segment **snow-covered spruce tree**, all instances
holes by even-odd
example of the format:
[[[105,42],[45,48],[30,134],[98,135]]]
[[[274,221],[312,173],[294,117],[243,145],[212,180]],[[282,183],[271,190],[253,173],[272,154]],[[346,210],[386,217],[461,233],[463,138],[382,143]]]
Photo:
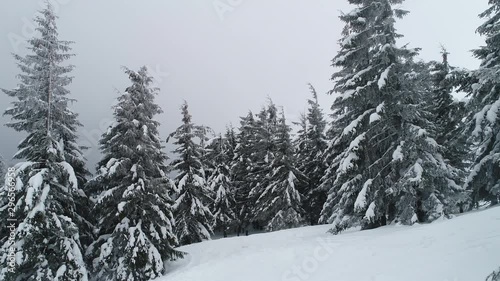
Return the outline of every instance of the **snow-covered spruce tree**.
[[[103,159],[99,162],[96,177],[89,181],[88,185],[95,195],[95,206],[93,212],[97,219],[98,239],[88,248],[86,253],[92,265],[93,280],[106,280],[110,281],[127,280],[150,280],[163,275],[165,271],[164,261],[182,257],[183,253],[173,249],[177,244],[177,239],[174,233],[174,221],[172,211],[172,201],[167,193],[171,188],[167,176],[166,156],[162,149],[158,131],[159,122],[153,120],[154,116],[162,112],[161,108],[153,101],[159,90],[151,87],[152,79],[148,74],[146,68],[142,67],[138,72],[127,69],[125,71],[132,83],[118,99],[118,103],[114,108],[115,122],[101,138],[100,147],[104,155]]]
[[[322,211],[320,221],[334,224],[332,231],[337,232],[348,227],[361,226],[364,230],[393,222],[408,224],[430,221],[455,211],[456,198],[449,198],[450,193],[461,193],[460,187],[453,181],[454,174],[442,156],[440,147],[430,134],[432,115],[425,111],[428,92],[427,69],[412,61],[418,50],[396,47],[396,39],[401,37],[394,29],[395,18],[403,16],[408,12],[391,7],[402,2],[386,0],[374,1],[354,1],[350,2],[358,7],[351,12],[340,17],[346,24],[340,44],[341,50],[333,61],[333,66],[341,69],[331,77],[336,82],[333,91],[340,94],[332,106],[335,121],[334,130],[344,128],[335,138],[331,147],[336,147],[339,156],[332,160],[338,170],[330,174],[335,179],[322,179],[323,182],[332,182],[327,200]]]
[[[258,117],[255,124],[256,141],[255,146],[256,151],[255,158],[256,159],[255,168],[253,172],[256,177],[256,181],[260,183],[260,179],[267,174],[267,170],[274,157],[275,145],[275,140],[278,124],[278,114],[276,105],[269,98],[267,105],[263,107],[257,116]]]
[[[252,216],[253,201],[250,197],[250,192],[254,181],[252,177],[252,172],[255,165],[255,157],[256,151],[255,147],[256,143],[256,122],[253,113],[250,111],[245,117],[241,117],[239,131],[236,137],[236,145],[234,149],[234,155],[231,164],[231,173],[233,177],[233,183],[235,187],[235,197],[236,205],[235,209],[239,224],[238,229],[238,233],[240,233],[250,225]]]
[[[306,150],[307,146],[307,133],[309,126],[307,118],[305,113],[300,113],[299,120],[298,122],[293,122],[294,125],[299,126],[295,139],[293,140],[293,144],[294,144],[299,163],[301,163],[302,151]]]
[[[493,204],[498,204],[500,193],[500,115],[500,77],[498,73],[500,69],[500,36],[498,32],[500,25],[500,0],[489,0],[490,7],[479,16],[486,21],[476,30],[479,34],[486,37],[486,46],[474,51],[474,55],[482,61],[478,70],[473,71],[471,75],[476,82],[470,87],[471,99],[468,105],[468,109],[471,113],[467,120],[468,129],[466,133],[470,138],[474,154],[473,166],[471,172],[466,181],[466,188],[472,191],[473,202],[477,205],[481,201],[488,201]]]
[[[70,110],[69,105],[77,100],[67,97],[71,93],[66,88],[72,81],[72,77],[67,75],[74,69],[74,65],[62,65],[72,57],[70,45],[74,42],[58,40],[58,30],[56,22],[57,18],[50,3],[47,3],[47,8],[41,11],[34,21],[37,25],[36,30],[41,36],[28,40],[30,54],[23,57],[16,54],[14,56],[22,73],[18,76],[22,82],[13,90],[2,90],[8,95],[17,99],[13,104],[14,106],[6,110],[4,114],[12,116],[13,121],[5,125],[18,131],[31,132],[41,122],[48,122],[47,126],[51,128],[52,133],[59,136],[63,146],[65,159],[73,168],[79,184],[83,185],[90,173],[85,167],[85,160],[82,153],[83,147],[78,146],[76,132],[81,125],[78,119],[78,114]],[[31,142],[36,141],[31,138],[26,138],[24,143],[19,146],[26,148],[19,151],[13,158],[22,159],[31,153]],[[44,99],[54,106],[49,107],[46,103],[42,104],[33,103],[33,99]],[[47,115],[51,116],[50,120],[45,120]],[[61,120],[53,123],[52,119]],[[46,98],[47,92],[51,94]],[[33,107],[38,104],[41,107]]]
[[[432,122],[435,127],[433,134],[436,142],[444,148],[443,156],[448,160],[451,166],[458,168],[461,172],[457,179],[457,183],[463,184],[463,178],[465,178],[465,171],[468,151],[465,136],[460,132],[463,128],[463,124],[462,120],[465,116],[465,105],[463,102],[455,101],[452,95],[455,85],[454,78],[456,69],[449,65],[448,58],[449,52],[442,46],[442,62],[431,62],[431,75],[432,87],[429,110],[433,114],[433,118]]]
[[[213,203],[212,212],[214,215],[214,222],[213,226],[214,230],[223,232],[226,236],[229,229],[237,223],[236,216],[234,209],[235,207],[234,190],[235,192],[230,172],[230,163],[231,157],[230,152],[232,148],[229,140],[224,138],[221,135],[212,142],[210,153],[210,158],[215,168],[208,180],[208,184],[211,190],[215,192],[214,202]]]
[[[297,161],[294,155],[294,148],[291,142],[289,133],[291,129],[286,123],[284,113],[282,113],[276,128],[276,137],[274,143],[275,149],[273,153],[274,156],[270,164],[270,168],[268,171],[266,185],[262,187],[262,192],[259,193],[255,204],[255,219],[263,224],[266,230],[271,231],[296,227],[300,226],[304,224],[304,211],[302,208],[302,197],[298,190],[300,185],[305,184],[305,177],[295,166]]]
[[[331,189],[335,182],[338,169],[343,156],[342,152],[345,148],[345,142],[341,142],[338,136],[342,135],[345,125],[339,121],[343,118],[342,114],[336,113],[335,104],[333,104],[332,107],[333,112],[330,116],[332,120],[329,125],[326,134],[327,147],[322,154],[323,164],[325,170],[319,182],[319,190],[327,190],[327,199],[320,214],[318,222],[323,224],[328,223],[328,217],[333,207],[331,204],[332,195],[333,190]],[[329,204],[326,204],[328,200]]]
[[[196,127],[194,136],[199,140],[201,150],[200,151],[201,153],[200,158],[202,162],[203,168],[204,166],[205,180],[207,181],[215,170],[217,168],[213,164],[210,153],[211,149],[210,145],[214,142],[212,141],[217,138],[215,133],[210,127],[201,125]]]
[[[174,206],[174,212],[176,223],[176,233],[179,240],[182,245],[194,243],[209,239],[212,233],[213,217],[209,207],[212,202],[210,189],[205,179],[204,167],[201,158],[203,153],[202,148],[196,141],[196,137],[199,127],[192,123],[191,116],[188,111],[188,105],[186,101],[181,107],[182,113],[182,125],[171,135],[175,140],[174,144],[178,147],[173,151],[179,158],[172,161],[171,165],[178,173],[174,180],[175,182],[176,200]]]
[[[326,122],[322,111],[319,104],[316,91],[312,85],[309,85],[314,99],[308,101],[309,106],[307,116],[303,116],[302,124],[302,128],[299,132],[298,138],[299,142],[297,145],[297,166],[300,171],[309,178],[307,183],[300,192],[304,195],[303,206],[307,219],[311,225],[317,224],[321,211],[326,200],[326,190],[320,188],[320,181],[325,172],[326,168],[323,158],[323,154],[328,146],[325,134]]]
[[[17,220],[3,225],[1,229],[2,239],[2,247],[0,251],[0,261],[2,265],[0,280],[87,280],[88,276],[82,253],[83,249],[80,239],[80,232],[78,222],[85,221],[77,214],[75,200],[73,194],[78,191],[76,177],[70,165],[64,161],[64,152],[60,143],[46,130],[39,128],[39,133],[29,134],[33,137],[37,137],[37,144],[31,148],[34,154],[26,154],[27,162],[22,162],[14,166],[15,187],[9,190],[8,185],[4,185],[0,191],[1,198],[8,198],[14,200],[10,202],[3,200],[0,209],[0,214],[5,217]],[[12,261],[11,256],[17,257]]]
[[[20,69],[20,84],[13,90],[2,90],[8,95],[16,99],[4,113],[11,116],[12,121],[5,126],[31,134],[19,144],[19,150],[13,158],[20,159],[27,159],[28,155],[32,155],[35,144],[38,140],[32,134],[41,126],[40,122],[46,122],[45,126],[50,128],[52,136],[58,141],[63,149],[64,159],[73,169],[78,185],[78,191],[73,194],[78,213],[87,220],[89,219],[89,208],[90,202],[81,189],[90,173],[85,167],[85,159],[82,153],[82,148],[77,143],[77,131],[81,124],[78,120],[78,115],[69,108],[70,103],[77,101],[68,97],[70,93],[66,88],[73,80],[69,74],[75,66],[63,64],[72,57],[70,46],[72,42],[59,40],[58,30],[56,22],[57,18],[50,3],[47,3],[47,7],[34,20],[39,36],[28,40],[30,54],[24,56],[14,55]],[[86,221],[76,222],[81,230],[80,237],[84,244],[88,244],[91,239],[91,229]]]
[[[28,41],[30,53],[24,57],[14,55],[21,70],[20,83],[15,90],[2,90],[14,99],[13,106],[5,111],[5,115],[10,115],[12,120],[7,126],[27,134],[26,138],[19,143],[17,152],[14,157],[24,161],[14,166],[15,189],[10,189],[6,184],[1,188],[0,193],[4,199],[9,195],[12,202],[1,200],[0,213],[4,218],[15,218],[16,222],[11,225],[3,224],[0,228],[0,263],[5,266],[7,261],[11,262],[9,255],[16,255],[16,259],[12,263],[15,272],[10,272],[8,267],[3,266],[0,273],[1,280],[87,280],[87,273],[82,254],[83,244],[91,240],[91,225],[83,215],[89,201],[80,187],[87,173],[84,167],[84,161],[80,149],[76,143],[76,130],[80,125],[75,114],[68,107],[73,100],[68,98],[69,92],[65,87],[71,83],[71,77],[67,76],[74,66],[63,66],[64,62],[71,57],[69,46],[70,42],[59,40],[54,12],[50,4],[46,7],[35,19],[38,36]],[[14,252],[9,252],[11,245]]]
[[[463,170],[452,165],[446,157],[447,151],[445,144],[440,144],[435,140],[438,136],[440,116],[430,110],[428,103],[432,101],[432,88],[429,80],[428,63],[414,63],[410,61],[406,65],[407,69],[403,69],[403,78],[400,82],[401,87],[399,100],[405,100],[407,104],[399,104],[395,107],[402,118],[402,124],[399,139],[399,144],[392,155],[392,170],[388,178],[394,179],[393,191],[395,203],[395,211],[394,220],[407,224],[418,222],[430,222],[441,217],[447,217],[452,214],[458,213],[468,200],[467,195],[460,184],[463,177]],[[389,212],[388,217],[392,217]]]
[[[249,174],[251,179],[251,189],[249,195],[249,201],[251,205],[255,207],[256,200],[264,191],[269,184],[270,179],[268,176],[272,169],[272,164],[275,157],[277,132],[278,126],[278,112],[276,106],[271,99],[268,99],[267,105],[263,107],[257,116],[258,117],[255,123],[255,142],[253,160],[253,165],[252,170]],[[260,216],[256,216],[254,211],[252,211],[253,215],[252,223],[254,228],[258,229],[262,229],[266,222],[258,220]]]
[[[236,133],[233,126],[231,125],[227,127],[226,128],[226,132],[224,136],[225,142],[226,140],[225,149],[225,155],[230,166],[233,159],[234,159],[236,146],[237,146],[237,138]]]

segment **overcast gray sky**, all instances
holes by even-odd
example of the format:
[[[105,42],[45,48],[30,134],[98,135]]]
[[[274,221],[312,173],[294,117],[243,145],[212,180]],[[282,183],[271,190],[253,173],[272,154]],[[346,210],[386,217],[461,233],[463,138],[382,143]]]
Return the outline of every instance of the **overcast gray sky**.
[[[70,87],[73,97],[79,101],[73,106],[85,128],[80,131],[82,144],[94,146],[86,152],[92,172],[99,157],[95,144],[113,116],[110,107],[117,96],[115,89],[122,91],[128,86],[127,77],[119,67],[123,65],[134,69],[146,64],[157,78],[161,93],[156,100],[166,112],[157,118],[162,124],[160,131],[163,139],[181,123],[179,107],[184,99],[189,103],[194,122],[210,126],[220,133],[230,121],[237,127],[239,120],[250,109],[258,111],[269,95],[276,104],[284,106],[287,115],[293,122],[306,107],[306,101],[310,96],[307,83],[312,83],[320,94],[319,100],[327,114],[333,98],[324,94],[333,87],[330,78],[333,70],[329,63],[339,49],[337,43],[343,25],[338,18],[340,11],[348,12],[350,8],[346,0],[152,0],[146,1],[104,0],[54,0],[59,17],[60,39],[74,41],[73,50],[76,55],[70,62],[76,66],[74,82]],[[398,31],[406,36],[399,43],[422,48],[421,57],[426,60],[440,60],[439,47],[441,43],[451,52],[450,61],[455,66],[474,68],[479,65],[469,51],[483,44],[483,40],[474,31],[481,22],[477,15],[487,8],[487,0],[408,0],[401,6],[412,13],[397,23]],[[20,41],[31,37],[32,18],[43,2],[36,0],[1,0],[0,7],[0,88],[14,89],[18,82],[15,77],[19,72],[11,53],[25,53],[25,44]],[[9,160],[16,151],[16,145],[24,136],[6,127],[0,126],[0,154]],[[8,107],[11,100],[0,92],[0,112]],[[9,118],[0,116],[0,123],[5,124]]]

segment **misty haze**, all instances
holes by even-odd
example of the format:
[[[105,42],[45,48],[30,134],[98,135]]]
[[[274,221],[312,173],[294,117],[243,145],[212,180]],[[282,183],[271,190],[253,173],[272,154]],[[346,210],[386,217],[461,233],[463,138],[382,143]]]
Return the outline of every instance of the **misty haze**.
[[[384,0],[248,1],[244,0],[144,1],[48,0],[26,1],[4,0],[0,5],[0,124],[0,217],[0,280],[119,281],[224,281],[228,280],[335,281],[445,281],[500,281],[500,74],[500,1],[494,0]]]

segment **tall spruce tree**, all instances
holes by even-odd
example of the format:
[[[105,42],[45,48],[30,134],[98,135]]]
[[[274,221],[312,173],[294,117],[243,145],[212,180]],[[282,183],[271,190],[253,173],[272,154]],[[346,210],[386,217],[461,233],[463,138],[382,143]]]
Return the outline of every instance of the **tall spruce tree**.
[[[299,160],[300,165],[302,165],[302,158],[305,158],[305,153],[302,151],[305,151],[307,147],[308,141],[307,136],[307,132],[309,127],[308,120],[305,113],[300,113],[299,120],[298,122],[293,122],[293,124],[299,127],[295,138],[293,142],[293,143],[295,147],[297,156]]]
[[[248,199],[251,205],[255,208],[255,204],[257,199],[264,191],[270,183],[269,175],[272,169],[272,164],[275,157],[276,148],[276,141],[278,125],[278,111],[276,106],[269,97],[267,104],[265,105],[257,115],[257,119],[255,123],[255,139],[253,159],[253,164],[252,169],[249,174],[251,179],[250,184],[251,188]],[[254,229],[262,229],[267,222],[259,219],[264,217],[255,215],[255,210],[252,210],[253,217],[252,221]]]
[[[68,97],[69,92],[66,88],[71,82],[72,78],[68,75],[74,66],[63,65],[71,56],[69,46],[71,42],[59,40],[55,16],[52,5],[48,4],[35,19],[38,36],[28,40],[30,53],[24,57],[14,55],[21,70],[20,83],[15,90],[2,90],[15,100],[12,107],[6,110],[5,114],[11,116],[12,120],[7,126],[21,132],[27,133],[27,137],[18,145],[18,151],[14,157],[24,161],[14,166],[14,176],[15,188],[10,188],[10,184],[3,186],[0,190],[2,198],[8,198],[14,201],[1,200],[0,213],[4,218],[11,218],[17,220],[10,225],[4,224],[0,227],[0,263],[5,265],[7,260],[12,267],[3,267],[0,271],[0,280],[87,280],[88,276],[82,253],[83,245],[92,238],[91,225],[83,215],[88,202],[81,186],[87,173],[80,148],[76,143],[76,131],[80,124],[77,119],[77,114],[68,109],[70,102],[75,101]]]
[[[453,180],[455,173],[446,162],[442,155],[442,149],[432,137],[432,115],[425,110],[427,106],[425,99],[428,95],[428,75],[420,64],[412,61],[418,50],[396,47],[396,41],[400,36],[394,29],[395,18],[403,17],[408,12],[391,7],[403,1],[382,0],[378,1],[350,0],[358,8],[340,17],[346,24],[340,44],[341,49],[332,64],[341,69],[332,76],[335,83],[333,91],[340,94],[332,106],[335,117],[334,132],[343,129],[333,142],[339,154],[333,161],[337,167],[332,179],[322,181],[332,182],[327,200],[322,211],[321,221],[335,224],[332,231],[337,232],[348,227],[360,226],[364,229],[380,226],[392,222],[407,224],[430,221],[455,211],[456,197],[450,198],[450,194],[461,194],[461,189]]]
[[[236,133],[233,126],[229,125],[230,126],[226,127],[226,132],[224,136],[225,142],[226,140],[226,144],[224,147],[226,148],[225,153],[229,165],[231,165],[233,158],[234,160],[236,145],[237,147],[237,138]]]
[[[253,114],[250,110],[245,117],[241,117],[239,131],[236,137],[236,145],[234,149],[234,155],[231,164],[231,173],[233,176],[233,183],[235,187],[235,192],[236,210],[239,224],[238,229],[238,233],[240,233],[250,225],[252,217],[252,201],[250,195],[251,188],[254,181],[252,177],[252,171],[254,170],[256,149],[255,146],[257,141],[256,136],[256,122]]]
[[[325,170],[319,182],[319,190],[327,190],[327,198],[321,211],[318,223],[328,223],[328,218],[324,215],[331,212],[333,206],[330,204],[325,204],[332,199],[333,193],[331,189],[335,182],[338,169],[343,156],[341,152],[344,148],[345,143],[339,140],[341,139],[337,137],[342,135],[343,131],[342,122],[338,121],[344,117],[342,115],[333,113],[331,116],[332,120],[329,125],[326,134],[327,147],[322,154],[323,164]],[[335,113],[335,104],[332,107]]]
[[[498,32],[500,25],[500,0],[489,0],[490,7],[479,16],[486,20],[476,31],[486,38],[486,45],[474,51],[474,56],[482,61],[478,70],[472,71],[469,88],[471,100],[468,104],[468,111],[472,113],[467,118],[467,126],[466,135],[471,136],[469,139],[472,144],[473,154],[473,166],[464,186],[472,191],[473,202],[477,205],[481,201],[487,201],[493,204],[498,204],[500,195],[500,86],[498,72],[500,68],[500,36]]]
[[[439,62],[434,61],[430,63],[431,67],[431,76],[432,88],[430,102],[430,111],[433,115],[433,123],[436,129],[433,133],[435,139],[438,144],[444,147],[444,157],[449,160],[451,166],[458,168],[461,172],[457,179],[462,185],[465,174],[464,170],[467,166],[468,155],[466,140],[461,132],[463,128],[463,124],[462,120],[465,116],[465,105],[463,102],[455,101],[452,94],[456,86],[454,76],[458,70],[454,67],[450,66],[448,59],[449,52],[442,46],[441,56],[443,61]]]
[[[284,113],[282,113],[276,128],[276,138],[273,140],[275,149],[273,152],[273,157],[266,175],[267,180],[262,187],[261,192],[257,194],[257,199],[255,205],[255,219],[263,224],[266,230],[272,231],[300,226],[304,224],[304,211],[302,208],[302,197],[298,190],[305,181],[305,177],[296,167],[296,160],[293,147],[289,133],[291,129],[286,123]]]
[[[165,271],[164,261],[182,257],[182,253],[174,249],[177,244],[177,239],[174,233],[174,220],[172,212],[172,201],[168,194],[171,188],[167,175],[168,170],[166,164],[167,157],[164,153],[158,133],[159,122],[154,120],[155,115],[160,114],[163,110],[153,101],[159,90],[151,87],[152,79],[147,72],[147,68],[143,67],[137,72],[127,69],[125,71],[132,83],[118,99],[118,103],[114,108],[115,122],[101,138],[100,144],[104,157],[98,164],[97,176],[88,183],[89,189],[94,192],[96,199],[94,213],[98,220],[97,229],[99,237],[86,252],[92,263],[93,280],[150,280],[163,275]]]
[[[307,100],[309,105],[307,116],[303,116],[302,124],[302,128],[299,132],[297,150],[298,170],[308,177],[307,183],[300,192],[304,195],[303,206],[308,220],[311,225],[317,224],[321,211],[326,200],[326,190],[320,188],[321,179],[325,172],[326,166],[323,160],[323,154],[328,146],[325,134],[326,122],[318,101],[317,93],[313,86],[309,85],[314,99]]]
[[[56,22],[57,18],[51,4],[47,1],[47,8],[41,11],[34,21],[37,25],[36,30],[41,36],[28,40],[28,50],[32,52],[24,57],[14,54],[14,58],[18,61],[18,65],[22,73],[18,76],[21,82],[16,89],[12,90],[1,89],[8,95],[16,99],[11,107],[3,113],[12,117],[12,122],[5,125],[17,131],[31,132],[42,122],[46,122],[46,126],[50,127],[52,134],[57,134],[62,142],[65,160],[72,165],[80,187],[84,184],[90,173],[85,167],[85,159],[81,150],[86,148],[77,145],[77,129],[83,125],[78,121],[78,114],[72,111],[68,106],[77,100],[67,97],[70,93],[66,87],[70,85],[73,77],[69,76],[70,72],[74,69],[74,65],[62,65],[74,55],[70,53],[72,41],[60,41]],[[31,152],[35,140],[31,138],[26,138],[23,143],[19,144],[20,149],[14,158],[19,159],[25,159]],[[38,103],[33,101],[43,99],[47,103]],[[55,123],[53,119],[61,120]],[[48,97],[46,92],[51,93]],[[48,106],[49,102],[53,106]]]
[[[461,149],[465,154],[465,149],[459,138],[447,137],[453,139],[448,143],[443,140],[441,144],[436,140],[441,136],[443,116],[438,114],[443,111],[433,111],[433,107],[428,104],[434,104],[436,98],[429,70],[427,63],[421,62],[416,63],[410,62],[401,82],[401,98],[406,99],[407,104],[400,108],[404,122],[402,128],[409,131],[403,131],[399,138],[399,145],[393,153],[391,177],[395,179],[396,210],[402,210],[394,219],[407,225],[416,222],[430,222],[441,217],[447,217],[458,212],[468,201],[467,195],[461,185],[463,177],[463,165],[459,161],[460,157],[451,148],[456,148],[458,153]],[[452,109],[454,105],[449,104],[449,121],[454,120],[454,132],[458,131],[459,118]],[[455,156],[455,162],[450,161],[449,156]],[[403,166],[404,174],[400,171]]]
[[[211,161],[215,167],[207,182],[211,190],[215,193],[212,211],[214,215],[214,222],[213,226],[214,230],[223,232],[226,236],[229,229],[236,224],[237,220],[235,210],[234,187],[230,171],[231,155],[232,146],[229,139],[223,138],[221,134],[219,137],[212,142],[210,152],[209,151]],[[231,133],[228,131],[229,137]]]
[[[89,223],[78,213],[74,194],[82,191],[78,187],[76,176],[70,164],[65,161],[61,141],[57,140],[49,133],[40,127],[40,132],[32,134],[38,136],[37,144],[32,147],[33,155],[26,155],[27,161],[15,164],[13,176],[15,187],[11,189],[9,184],[4,185],[0,190],[0,195],[4,198],[1,202],[0,214],[7,218],[14,219],[8,224],[3,224],[0,231],[1,236],[0,263],[4,265],[8,263],[10,267],[4,266],[0,272],[0,280],[87,280],[88,276],[82,253],[84,246],[81,241],[85,228],[81,228],[82,223]]]
[[[201,147],[200,153],[201,152],[200,158],[202,162],[204,168],[205,178],[206,182],[209,179],[216,168],[213,161],[212,156],[209,152],[214,148],[210,146],[214,143],[213,140],[217,138],[215,133],[210,127],[201,125],[200,126],[196,126],[195,135],[196,138],[199,139],[200,149]]]
[[[446,138],[446,135],[455,130],[457,126],[457,120],[455,110],[455,103],[452,96],[454,85],[447,77],[453,70],[448,61],[448,56],[449,54],[443,46],[441,51],[442,57],[442,62],[431,61],[430,66],[432,85],[432,100],[431,104],[432,106],[431,110],[434,114],[436,118],[435,123],[439,128],[446,129],[435,133],[438,135],[435,140],[442,144]]]
[[[171,165],[178,173],[175,178],[176,200],[174,206],[174,211],[176,223],[176,233],[179,240],[182,245],[194,243],[209,239],[212,233],[213,217],[209,207],[212,202],[211,192],[205,178],[204,166],[201,158],[204,153],[200,144],[196,142],[196,136],[201,136],[199,134],[201,127],[194,125],[189,114],[187,101],[181,106],[182,116],[182,125],[171,135],[175,140],[174,144],[178,147],[173,151],[179,158],[172,161]]]

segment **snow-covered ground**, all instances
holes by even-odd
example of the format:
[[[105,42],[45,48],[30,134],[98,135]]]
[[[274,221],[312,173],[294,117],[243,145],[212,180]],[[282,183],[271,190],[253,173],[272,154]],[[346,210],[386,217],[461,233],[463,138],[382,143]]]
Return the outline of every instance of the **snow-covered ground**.
[[[159,281],[303,281],[307,280],[328,281],[483,281],[487,275],[500,266],[500,206],[463,215],[450,220],[442,220],[428,225],[404,226],[390,226],[368,231],[344,233],[336,236],[326,233],[330,226],[316,226],[248,236],[219,239],[182,247],[180,249],[190,254],[186,258],[169,265],[167,276],[157,279]]]

